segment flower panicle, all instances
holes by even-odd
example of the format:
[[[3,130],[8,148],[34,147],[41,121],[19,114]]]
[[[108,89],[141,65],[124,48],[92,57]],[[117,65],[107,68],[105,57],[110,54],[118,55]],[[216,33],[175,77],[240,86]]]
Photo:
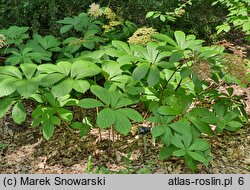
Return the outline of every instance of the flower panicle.
[[[0,49],[6,46],[7,45],[6,38],[3,34],[0,34]]]
[[[143,28],[138,28],[134,33],[128,40],[129,45],[130,44],[139,45],[145,46],[148,42],[151,42],[155,40],[150,36],[153,34],[157,33],[156,30],[151,27],[150,28],[146,27],[141,27]]]
[[[93,17],[96,18],[103,15],[103,11],[100,9],[100,5],[95,3],[92,3],[89,7],[91,8],[88,10],[88,14]]]

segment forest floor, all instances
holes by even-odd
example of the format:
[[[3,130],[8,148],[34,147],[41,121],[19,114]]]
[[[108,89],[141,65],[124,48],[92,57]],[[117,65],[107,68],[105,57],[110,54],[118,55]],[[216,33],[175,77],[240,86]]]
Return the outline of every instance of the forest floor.
[[[22,126],[15,125],[8,114],[6,117],[0,120],[0,173],[14,173],[29,174],[33,173],[72,174],[82,174],[88,171],[92,173],[151,173],[178,174],[193,173],[188,169],[183,160],[175,157],[164,161],[158,160],[158,154],[161,145],[158,142],[154,147],[150,135],[140,136],[131,134],[130,136],[117,138],[118,136],[102,131],[101,140],[98,129],[93,129],[88,137],[80,139],[78,134],[72,134],[60,128],[58,128],[51,140],[47,141],[43,138],[41,131],[37,128],[31,128],[29,121]],[[211,174],[222,173],[226,174],[233,173],[239,173],[243,174],[250,173],[250,125],[248,124],[236,133],[226,132],[222,134],[206,137],[212,146],[212,155],[213,159],[207,167],[198,164],[198,170],[194,173],[204,174]],[[250,88],[244,89],[234,86],[236,93],[240,95],[245,95],[245,99],[247,106],[246,111],[250,114]],[[143,143],[146,138],[146,150]],[[90,163],[89,156],[93,156]]]

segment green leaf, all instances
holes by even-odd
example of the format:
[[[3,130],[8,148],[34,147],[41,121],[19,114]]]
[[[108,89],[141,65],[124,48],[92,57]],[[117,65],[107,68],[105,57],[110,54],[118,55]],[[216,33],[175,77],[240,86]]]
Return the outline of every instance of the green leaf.
[[[24,74],[27,79],[31,79],[35,72],[36,72],[37,66],[36,64],[30,63],[23,63],[25,64],[21,64],[20,66]]]
[[[55,98],[52,93],[45,93],[43,94],[44,98],[43,102],[48,102],[51,106],[55,108],[60,107],[60,104],[59,103]]]
[[[114,108],[117,103],[120,97],[121,98],[122,97],[121,93],[117,92],[119,91],[114,91],[112,90],[116,90],[117,86],[115,85],[111,85],[109,88],[109,93],[111,100],[111,105],[110,105],[113,110]]]
[[[136,110],[129,108],[124,108],[116,110],[116,113],[119,112],[123,114],[130,119],[134,121],[139,122],[143,121],[143,119],[141,115]]]
[[[225,103],[219,102],[218,102],[214,104],[213,108],[215,112],[220,119],[224,117],[226,109],[225,105],[223,104]]]
[[[74,98],[70,98],[71,96],[72,95],[68,94],[62,97],[57,98],[58,102],[60,106],[60,107],[69,106],[76,106],[79,102],[80,101]]]
[[[103,61],[102,64],[102,70],[106,72],[108,75],[109,76],[106,78],[112,79],[110,78],[114,78],[113,77],[118,75],[119,76],[122,72],[121,68],[120,70],[121,64],[118,63],[118,62],[110,60],[106,60],[108,61]]]
[[[71,70],[72,64],[70,62],[62,61],[57,63],[57,68],[58,72],[59,72],[68,76]]]
[[[90,89],[91,89],[91,92],[99,98],[104,104],[109,105],[110,105],[111,101],[111,98],[107,89],[104,88],[97,85],[92,85]]]
[[[165,146],[160,150],[159,155],[159,159],[162,160],[169,158],[171,155],[172,157],[173,152],[177,149],[173,146],[172,145],[168,146]]]
[[[59,72],[58,69],[57,65],[53,64],[41,64],[43,65],[39,65],[37,68],[40,72],[45,73],[52,73]],[[62,75],[67,76],[65,74]],[[60,74],[62,74],[61,72]]]
[[[173,115],[173,116],[181,114],[181,112],[174,107],[166,106],[161,106],[160,108],[159,106],[158,113],[159,113],[163,115],[168,115],[169,116]]]
[[[2,118],[7,112],[10,108],[10,107],[16,102],[12,100],[14,99],[7,98],[3,98],[5,99],[0,99],[0,118]]]
[[[173,145],[181,149],[185,149],[185,147],[181,140],[182,139],[180,139],[176,136],[172,136],[170,140]]]
[[[189,150],[196,150],[205,151],[209,149],[210,147],[208,142],[204,140],[199,139],[195,141],[194,142],[188,149]]]
[[[73,89],[74,89],[79,92],[84,93],[90,88],[90,85],[88,81],[84,80],[75,80],[73,85]]]
[[[82,79],[82,78],[94,76],[101,72],[101,68],[100,68],[95,64],[89,61],[77,60],[79,61],[74,62],[72,66],[71,73],[71,78]]]
[[[82,125],[85,123],[79,122],[73,122],[70,126],[74,129],[80,129],[85,126]]]
[[[18,101],[14,106],[12,110],[12,117],[15,122],[16,123],[20,125],[21,124],[25,121],[26,117],[26,111],[21,101]]]
[[[124,52],[128,54],[131,54],[131,51],[127,43],[126,43],[122,41],[114,40],[112,41],[112,45],[118,49],[123,51]]]
[[[170,57],[169,61],[173,63],[180,61],[183,57],[184,53],[183,55],[183,52],[178,51],[173,53],[172,54]]]
[[[159,138],[162,140],[162,141],[166,146],[170,146],[171,142],[170,141],[172,134],[172,132],[170,128],[168,127],[170,126],[164,126],[165,130],[164,134]]]
[[[111,127],[115,122],[116,116],[115,112],[112,109],[108,108],[104,108],[104,109],[100,111],[97,117],[97,124],[99,128],[103,128],[102,129]]]
[[[230,96],[234,95],[233,94],[234,89],[230,87],[231,88],[228,88],[226,89],[229,95]]]
[[[133,101],[131,99],[125,98],[120,98],[116,104],[114,108],[115,109],[116,109],[127,106],[133,104]]]
[[[216,27],[217,33],[217,35],[224,31],[227,33],[231,28],[229,24],[227,23],[220,25]]]
[[[55,128],[53,124],[50,119],[43,121],[42,128],[43,135],[47,141],[48,140],[53,136],[53,135]]]
[[[157,84],[159,82],[160,78],[160,72],[156,66],[152,65],[150,68],[149,73],[147,79],[147,83],[148,81],[149,86],[153,86]]]
[[[71,25],[64,25],[66,26],[62,26],[60,29],[60,33],[63,34],[69,31],[73,26]]]
[[[115,127],[118,132],[124,135],[127,135],[131,129],[132,126],[128,118],[122,113],[118,110],[116,110],[115,113],[116,117],[115,115]]]
[[[44,118],[42,117],[38,117],[34,118],[34,119],[31,124],[32,127],[37,127],[43,122]]]
[[[152,128],[151,132],[154,138],[156,138],[164,134],[165,133],[165,129],[164,126],[156,126]]]
[[[39,84],[39,82],[29,79],[28,80],[24,79],[16,82],[16,87],[19,94],[25,98],[28,98],[37,92]]]
[[[61,120],[56,116],[52,116],[50,119],[54,125],[56,125],[60,126],[61,122]]]
[[[63,108],[59,108],[58,107],[57,112],[64,121],[70,122],[73,118],[73,113],[69,110]]]
[[[42,79],[40,83],[41,86],[50,86],[58,82],[64,78],[65,76],[64,74],[58,73],[50,73],[52,74],[48,74],[44,77]]]
[[[184,156],[187,152],[184,150],[177,150],[173,152],[173,156],[175,156],[179,157]]]
[[[15,78],[7,78],[0,82],[0,97],[7,96],[11,94],[16,91],[16,86],[15,82],[18,80]]]
[[[227,123],[226,129],[233,131],[236,131],[240,129],[243,125],[242,123],[235,121],[231,121]]]
[[[193,139],[192,130],[191,126],[190,126],[189,122],[180,120],[178,121],[173,123],[169,125],[169,126],[177,132],[182,136],[182,140],[186,148],[188,148],[190,145]]]
[[[185,33],[181,31],[175,31],[174,34],[175,38],[177,42],[178,46],[180,46],[181,49],[184,49],[184,45],[186,41],[185,39],[186,37]]]
[[[1,66],[0,69],[0,74],[12,76],[16,78],[18,78],[22,79],[22,73],[14,66]]]
[[[173,39],[166,35],[162,34],[158,33],[160,34],[152,34],[152,37],[157,39],[161,41],[163,41],[176,47],[177,45],[175,41]]]
[[[196,152],[188,151],[188,153],[194,160],[204,163],[208,162],[207,161],[207,159],[201,154]]]
[[[189,122],[188,121],[184,121],[180,120],[179,121],[171,123],[172,124],[169,124],[170,127],[178,133],[181,134],[185,135],[186,134],[187,134],[189,128],[191,127]]]
[[[72,128],[76,129],[80,129],[80,136],[82,137],[87,135],[89,131],[91,126],[84,123],[78,122],[73,122],[71,125]]]
[[[134,96],[134,95],[138,95],[144,92],[144,88],[143,87],[131,86],[129,87],[127,87],[126,90],[128,94]]]
[[[210,125],[206,123],[201,121],[197,118],[195,117],[191,117],[189,116],[188,118],[200,132],[207,134],[210,134],[210,136],[213,132],[210,126],[208,126]]]
[[[197,164],[195,160],[188,154],[185,154],[184,157],[186,163],[191,170],[194,171],[197,169]]]
[[[190,76],[192,73],[192,69],[189,67],[183,67],[180,71],[181,78],[183,79]]]
[[[197,118],[204,122],[212,124],[216,124],[218,120],[215,114],[214,113],[209,111],[208,109],[204,108],[195,108],[191,110],[188,114]]]
[[[32,111],[32,118],[37,118],[41,116],[42,114],[43,116],[43,112],[41,107],[37,107],[36,109]]]
[[[163,23],[164,22],[166,21],[166,17],[164,15],[160,15],[160,19]]]
[[[155,12],[151,11],[146,14],[146,18],[152,17],[154,14],[154,13]]]
[[[54,96],[57,97],[65,96],[66,94],[70,93],[73,87],[74,82],[73,80],[68,78],[69,79],[64,80],[58,84],[52,87],[52,91],[51,91]]]
[[[86,98],[79,101],[81,102],[78,103],[78,107],[79,106],[83,108],[90,108],[101,107],[105,105],[101,102],[95,99],[90,98]]]
[[[132,74],[132,78],[133,77],[135,81],[138,81],[145,77],[150,67],[150,64],[148,63],[142,63],[138,65],[134,70]]]

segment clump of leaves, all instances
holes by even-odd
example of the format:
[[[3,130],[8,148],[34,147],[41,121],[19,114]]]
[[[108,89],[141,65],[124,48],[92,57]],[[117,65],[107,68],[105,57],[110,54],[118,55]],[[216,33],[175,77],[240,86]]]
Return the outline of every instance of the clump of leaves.
[[[94,99],[90,98],[81,99],[78,105],[79,106],[83,108],[89,108],[102,107],[103,109],[98,113],[96,122],[99,128],[104,129],[110,128],[114,125],[116,130],[120,133],[124,135],[128,134],[130,131],[132,126],[130,120],[136,121],[137,122],[141,122],[143,119],[139,113],[135,110],[130,108],[126,108],[126,106],[132,105],[134,102],[128,98],[124,97],[123,95],[116,91],[109,91],[106,89],[102,87],[95,85],[94,85],[90,87],[91,91],[99,100]]]

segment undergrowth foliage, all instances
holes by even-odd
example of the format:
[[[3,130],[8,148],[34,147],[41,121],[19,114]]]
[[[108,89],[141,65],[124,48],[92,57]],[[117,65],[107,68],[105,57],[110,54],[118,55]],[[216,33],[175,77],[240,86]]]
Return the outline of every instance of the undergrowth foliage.
[[[113,28],[111,33],[107,33],[102,15],[107,8],[102,11],[99,6],[93,5],[89,14],[83,13],[73,18],[69,17],[57,22],[63,25],[60,31],[63,35],[72,29],[75,33],[75,37],[67,37],[60,39],[50,35],[44,37],[35,33],[31,39],[27,34],[28,28],[14,26],[0,31],[1,35],[0,42],[2,55],[6,58],[1,62],[0,71],[0,118],[4,117],[10,109],[13,120],[20,125],[26,120],[26,109],[23,104],[27,99],[36,102],[36,107],[32,113],[33,120],[32,126],[41,128],[44,138],[49,140],[59,127],[74,130],[79,130],[81,136],[87,136],[90,129],[94,127],[102,129],[112,129],[123,135],[129,135],[133,124],[143,122],[144,119],[153,124],[151,129],[152,137],[164,145],[159,154],[159,158],[163,160],[172,156],[183,157],[190,169],[195,170],[198,162],[208,165],[211,159],[209,142],[202,138],[203,134],[210,135],[227,130],[236,131],[240,129],[247,120],[244,104],[238,96],[234,95],[232,88],[227,88],[226,93],[219,90],[221,80],[232,81],[236,76],[236,79],[244,78],[244,84],[249,83],[249,79],[242,76],[240,71],[236,70],[232,74],[225,66],[225,61],[232,63],[233,59],[225,53],[223,46],[203,46],[203,40],[196,39],[195,35],[187,35],[181,31],[174,31],[174,38],[153,30],[146,39],[147,43],[136,42],[130,43],[113,39],[116,32],[123,32],[124,36],[131,36],[134,30],[123,21],[120,28]],[[79,114],[72,111],[74,106],[80,109],[96,109],[97,116],[91,123],[85,115],[81,115],[81,121],[75,119],[74,114]],[[147,118],[143,118],[135,108],[138,103],[142,103],[149,113]],[[247,65],[243,65],[244,71],[248,71]],[[201,104],[205,99],[209,106]],[[242,80],[235,80],[241,85]],[[86,93],[92,95],[86,98]]]

